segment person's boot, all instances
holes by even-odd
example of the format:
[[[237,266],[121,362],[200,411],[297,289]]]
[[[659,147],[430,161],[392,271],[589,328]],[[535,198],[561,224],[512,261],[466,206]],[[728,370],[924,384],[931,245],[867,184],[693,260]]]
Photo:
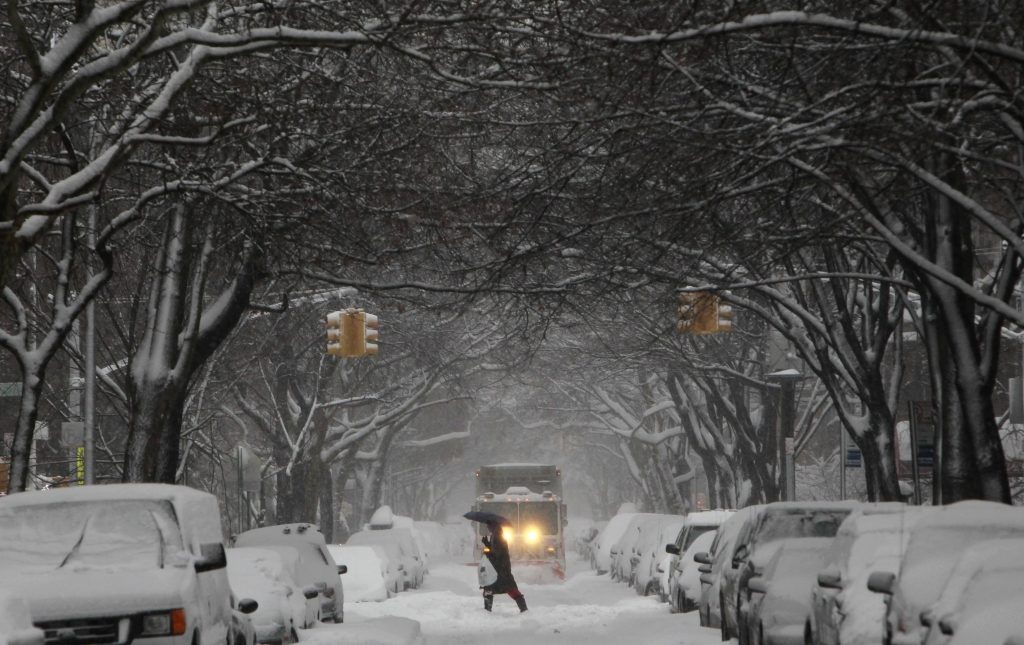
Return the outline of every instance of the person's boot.
[[[527,611],[527,607],[526,602],[524,596],[521,595],[514,599],[521,613]]]
[[[483,596],[484,600],[484,609],[489,612],[493,611],[492,610],[493,598],[493,594],[486,594],[486,592]]]

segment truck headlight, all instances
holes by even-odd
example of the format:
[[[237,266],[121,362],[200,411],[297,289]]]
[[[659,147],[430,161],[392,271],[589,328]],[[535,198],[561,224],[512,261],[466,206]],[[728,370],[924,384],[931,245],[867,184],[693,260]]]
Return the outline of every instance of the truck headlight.
[[[177,608],[169,611],[144,614],[141,620],[141,630],[138,636],[165,636],[170,635],[175,636],[182,635],[186,632],[187,624],[185,609]]]
[[[511,544],[514,539],[514,532],[512,528],[505,525],[502,529],[502,536],[507,543]]]
[[[539,530],[534,527],[530,527],[525,531],[524,536],[526,543],[531,544],[536,544],[540,539],[540,535]]]

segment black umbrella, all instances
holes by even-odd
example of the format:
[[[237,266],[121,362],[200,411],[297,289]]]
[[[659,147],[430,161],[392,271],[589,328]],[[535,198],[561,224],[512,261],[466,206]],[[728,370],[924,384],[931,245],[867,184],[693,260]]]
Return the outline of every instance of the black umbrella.
[[[485,511],[469,511],[462,516],[467,519],[478,522],[490,524],[492,523],[502,525],[511,525],[511,522],[506,518],[497,514]]]

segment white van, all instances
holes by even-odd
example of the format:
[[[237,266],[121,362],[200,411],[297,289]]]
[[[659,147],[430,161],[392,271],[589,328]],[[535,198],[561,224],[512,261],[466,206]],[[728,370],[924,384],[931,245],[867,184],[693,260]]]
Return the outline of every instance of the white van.
[[[232,619],[231,594],[226,573],[226,558],[218,504],[215,496],[183,486],[156,484],[116,484],[20,493],[0,498],[0,589],[11,590],[27,602],[34,624],[45,632],[47,642],[124,645],[138,641],[151,645],[210,645],[227,643]],[[238,603],[251,611],[253,602]]]

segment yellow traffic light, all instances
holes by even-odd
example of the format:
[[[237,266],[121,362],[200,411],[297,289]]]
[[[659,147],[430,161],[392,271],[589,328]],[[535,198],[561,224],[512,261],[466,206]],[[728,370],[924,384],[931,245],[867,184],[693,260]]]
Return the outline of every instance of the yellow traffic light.
[[[731,305],[722,301],[719,297],[718,301],[717,312],[717,331],[722,332],[730,332],[733,328],[733,320],[735,313]]]
[[[343,349],[344,329],[343,325],[345,311],[335,311],[328,314],[326,318],[327,336],[327,341],[326,354],[333,356],[344,356]]]
[[[378,355],[379,323],[378,316],[359,311],[362,317],[363,339],[364,355]]]
[[[327,330],[327,354],[342,357],[358,357],[378,354],[378,348],[377,344],[379,323],[376,315],[366,313],[361,309],[348,309],[329,313],[326,320]]]
[[[700,334],[716,333],[718,326],[718,298],[714,293],[705,291],[698,292],[685,292],[679,294],[679,299],[677,328],[680,333]]]

